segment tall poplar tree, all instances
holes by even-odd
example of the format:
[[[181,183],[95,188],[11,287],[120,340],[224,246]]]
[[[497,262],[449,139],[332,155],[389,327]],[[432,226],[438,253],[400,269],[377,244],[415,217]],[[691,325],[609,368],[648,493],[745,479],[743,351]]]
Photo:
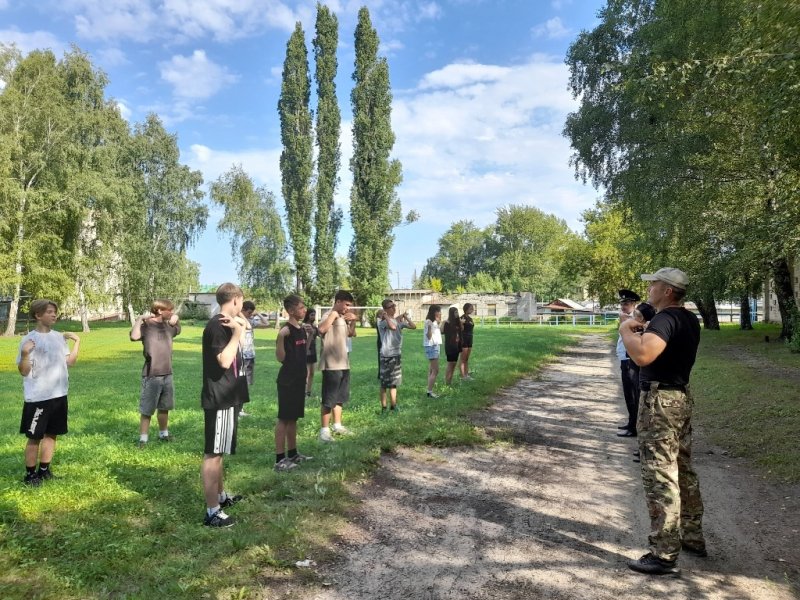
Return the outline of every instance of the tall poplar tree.
[[[309,107],[311,82],[309,75],[308,60],[304,34],[301,23],[297,22],[288,42],[283,71],[281,93],[278,105],[280,118],[283,149],[280,159],[280,166],[282,181],[282,193],[285,205],[296,273],[296,289],[301,292],[308,287],[311,279],[311,221],[312,217],[311,180],[313,165],[312,113]]]
[[[316,117],[316,142],[318,149],[316,193],[315,236],[313,252],[316,274],[312,297],[319,302],[324,302],[332,297],[336,288],[337,271],[335,254],[338,234],[342,221],[342,211],[334,208],[334,194],[339,181],[338,172],[340,165],[340,144],[339,140],[341,119],[336,92],[335,78],[337,73],[338,20],[328,7],[317,3],[316,36],[313,41],[315,61],[315,77],[318,103]]]
[[[375,303],[382,297],[388,282],[388,268],[389,254],[395,238],[391,231],[401,222],[401,206],[395,190],[401,181],[402,175],[400,162],[389,158],[395,139],[391,127],[391,96],[387,59],[378,57],[379,38],[371,23],[368,8],[361,7],[355,34],[355,70],[353,76],[355,84],[351,94],[353,117],[353,154],[350,165],[353,176],[350,211],[354,237],[350,250],[350,268],[353,291],[359,303]]]

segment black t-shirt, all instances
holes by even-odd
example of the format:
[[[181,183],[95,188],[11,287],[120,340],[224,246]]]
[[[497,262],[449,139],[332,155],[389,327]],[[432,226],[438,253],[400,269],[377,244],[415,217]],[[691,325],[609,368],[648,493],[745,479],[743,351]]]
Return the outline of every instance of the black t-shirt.
[[[226,369],[222,369],[217,360],[217,356],[225,349],[233,334],[231,329],[221,325],[219,313],[210,319],[204,330],[202,339],[203,383],[201,394],[201,405],[204,409],[219,410],[242,404],[249,401],[249,391],[246,378],[242,370],[243,360],[241,349],[237,349],[235,361]]]
[[[682,307],[670,307],[662,310],[653,317],[648,326],[645,335],[649,333],[657,335],[668,344],[662,353],[649,365],[640,369],[640,383],[655,381],[671,385],[688,385],[690,373],[695,361],[700,338],[700,326],[697,318],[694,314]]]
[[[442,330],[445,340],[445,351],[451,353],[460,351],[462,344],[461,336],[462,330],[460,325],[455,325],[448,320],[444,325]]]
[[[290,334],[283,339],[285,355],[284,360],[278,374],[277,383],[282,384],[287,384],[295,382],[299,380],[305,380],[307,372],[307,344],[308,340],[306,330],[302,327],[295,327],[290,324],[286,324]]]

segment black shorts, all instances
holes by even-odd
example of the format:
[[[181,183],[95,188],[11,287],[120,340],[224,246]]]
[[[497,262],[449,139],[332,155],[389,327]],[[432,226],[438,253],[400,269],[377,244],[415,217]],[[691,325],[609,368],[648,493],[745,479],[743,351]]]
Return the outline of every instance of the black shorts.
[[[235,454],[237,440],[238,418],[239,407],[232,407],[224,409],[204,409],[205,442],[204,447],[204,453],[208,455]]]
[[[299,379],[293,382],[285,383],[277,382],[278,409],[277,419],[287,421],[294,421],[304,417],[305,395],[305,379]]]
[[[344,405],[349,401],[350,389],[350,370],[322,370],[322,405],[327,408],[331,409],[338,405]]]
[[[462,337],[462,347],[465,348],[472,348],[473,344],[473,334],[468,334],[464,333]]]
[[[66,434],[68,430],[68,406],[67,395],[38,402],[24,402],[20,428],[20,433],[25,434],[28,439],[41,440],[46,435],[54,436]]]
[[[314,364],[317,362],[317,358],[316,353],[312,354],[308,354],[306,358],[306,363],[309,364]]]
[[[447,362],[457,362],[458,358],[461,351],[460,348],[451,348],[445,347],[445,351]]]

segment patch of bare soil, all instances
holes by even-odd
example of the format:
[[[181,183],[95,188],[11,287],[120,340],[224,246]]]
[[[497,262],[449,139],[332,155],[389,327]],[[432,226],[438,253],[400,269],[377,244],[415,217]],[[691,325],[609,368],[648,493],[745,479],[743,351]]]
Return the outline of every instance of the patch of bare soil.
[[[680,557],[681,578],[648,577],[628,570],[625,561],[645,553],[649,526],[637,463],[631,462],[636,440],[615,437],[616,425],[624,421],[617,362],[605,337],[588,336],[536,379],[525,379],[498,394],[493,406],[475,416],[476,424],[501,441],[487,448],[405,449],[382,458],[380,469],[371,481],[353,490],[362,503],[331,550],[336,558],[320,564],[312,581],[263,588],[263,598],[288,597],[312,600],[577,599],[636,599],[781,600],[794,598],[800,576],[800,487],[770,484],[741,462],[704,443],[702,432],[696,433],[694,457],[706,506],[705,526],[710,558]]]

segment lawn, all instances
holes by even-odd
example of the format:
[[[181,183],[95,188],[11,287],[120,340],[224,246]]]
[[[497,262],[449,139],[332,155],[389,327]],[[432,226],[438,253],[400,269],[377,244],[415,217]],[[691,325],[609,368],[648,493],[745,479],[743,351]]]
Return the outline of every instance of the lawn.
[[[144,450],[137,450],[139,380],[142,361],[141,344],[128,342],[126,325],[104,325],[82,336],[81,355],[70,375],[70,433],[60,438],[52,470],[60,478],[33,490],[22,485],[24,437],[18,434],[22,385],[14,363],[19,339],[0,339],[0,598],[248,598],[269,573],[287,572],[296,560],[321,557],[351,501],[344,484],[369,477],[380,455],[398,445],[483,443],[465,415],[487,404],[493,391],[535,370],[573,340],[574,328],[478,327],[472,364],[477,380],[448,389],[440,386],[441,399],[425,399],[426,365],[419,330],[405,332],[404,382],[399,391],[400,415],[382,418],[378,414],[377,363],[374,332],[361,329],[353,347],[352,396],[343,421],[357,434],[327,447],[317,442],[319,398],[310,399],[299,427],[299,450],[316,458],[290,473],[275,474],[273,432],[276,412],[274,330],[257,331],[256,381],[247,410],[253,415],[241,421],[238,454],[226,459],[226,489],[247,497],[231,511],[240,521],[230,530],[215,530],[201,526],[204,509],[199,474],[204,422],[199,403],[201,326],[187,326],[175,341],[174,364],[177,407],[169,420],[173,443],[151,442]]]
[[[777,340],[780,330],[779,326],[758,324],[753,331],[740,331],[736,325],[723,325],[720,331],[703,331],[697,362],[692,374],[692,385],[696,399],[695,421],[711,441],[737,455],[753,460],[773,480],[800,483],[800,447],[798,443],[800,428],[800,354],[791,353],[787,345]]]

